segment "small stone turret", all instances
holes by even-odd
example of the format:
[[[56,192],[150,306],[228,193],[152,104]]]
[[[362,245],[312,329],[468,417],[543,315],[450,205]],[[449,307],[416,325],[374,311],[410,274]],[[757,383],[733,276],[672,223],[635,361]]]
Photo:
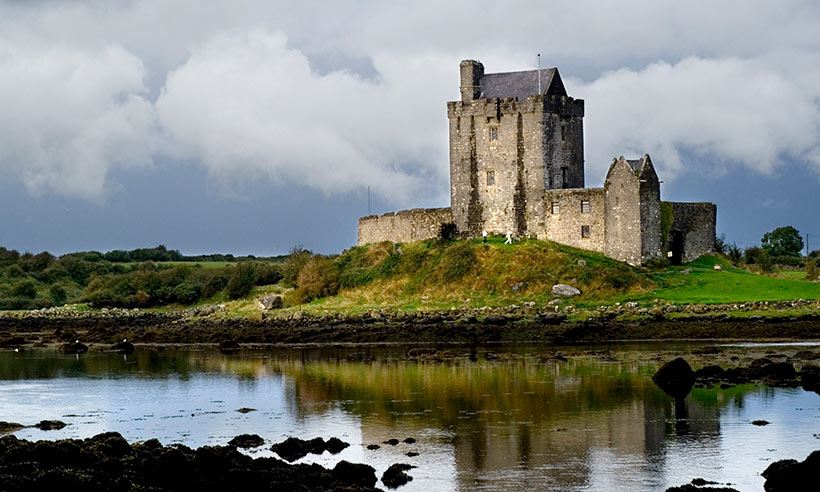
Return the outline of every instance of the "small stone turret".
[[[481,91],[480,81],[484,73],[484,67],[481,62],[474,60],[463,60],[460,64],[460,74],[461,82],[460,87],[462,103],[468,103],[480,97]]]

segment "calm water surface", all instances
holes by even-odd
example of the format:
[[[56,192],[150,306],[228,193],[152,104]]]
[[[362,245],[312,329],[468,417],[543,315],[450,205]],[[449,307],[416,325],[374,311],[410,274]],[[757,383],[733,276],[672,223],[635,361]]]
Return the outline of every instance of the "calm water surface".
[[[681,352],[696,352],[701,346],[624,345],[620,346],[562,348],[568,360],[554,359],[556,347],[450,348],[443,360],[415,360],[407,358],[408,348],[308,349],[242,353],[230,356],[212,352],[144,351],[128,356],[92,352],[78,356],[46,352],[0,353],[0,419],[31,425],[43,419],[59,419],[71,425],[59,431],[21,430],[14,435],[31,440],[87,437],[108,430],[118,431],[131,442],[155,437],[163,442],[190,445],[223,444],[239,433],[257,433],[271,444],[290,436],[305,438],[338,436],[352,445],[338,455],[310,455],[301,461],[333,465],[341,459],[372,464],[380,475],[391,463],[404,462],[418,466],[409,472],[415,479],[400,491],[496,490],[649,491],[684,484],[697,476],[727,484],[744,491],[763,490],[760,472],[773,461],[786,458],[803,459],[820,445],[820,395],[801,390],[744,385],[726,389],[696,389],[683,401],[677,403],[654,386],[650,378],[660,365]],[[722,352],[740,355],[740,362],[768,351],[788,355],[806,346],[766,347],[749,345],[721,347]],[[388,439],[416,438],[415,444],[383,445]],[[273,455],[266,446],[250,454],[257,456]],[[763,428],[750,424],[757,418],[772,422]],[[243,406],[257,409],[244,415],[235,411]],[[367,444],[381,444],[380,450],[366,450]],[[698,356],[689,354],[694,366],[699,368]]]

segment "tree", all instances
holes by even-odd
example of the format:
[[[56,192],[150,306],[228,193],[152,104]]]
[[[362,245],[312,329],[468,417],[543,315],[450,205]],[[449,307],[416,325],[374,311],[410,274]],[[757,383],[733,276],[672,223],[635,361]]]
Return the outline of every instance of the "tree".
[[[801,236],[798,230],[791,226],[783,226],[775,229],[764,234],[761,241],[763,249],[771,256],[801,256],[801,252],[804,244]]]

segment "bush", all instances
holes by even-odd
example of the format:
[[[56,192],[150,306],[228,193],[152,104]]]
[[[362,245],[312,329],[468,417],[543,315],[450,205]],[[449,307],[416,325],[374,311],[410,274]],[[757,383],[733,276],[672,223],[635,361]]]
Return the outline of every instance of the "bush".
[[[806,268],[807,280],[816,281],[820,280],[820,268],[818,268],[818,259],[814,258],[806,260]]]
[[[732,245],[728,246],[727,251],[727,256],[734,265],[738,265],[743,259],[743,253],[741,249],[737,247],[737,245],[733,243]]]
[[[335,295],[339,289],[339,269],[335,262],[327,258],[316,255],[307,261],[297,277],[296,300],[300,303],[306,303],[319,298]]]
[[[820,258],[820,250],[814,250],[810,252],[808,256],[811,258]]]
[[[256,271],[254,265],[250,263],[241,263],[233,267],[225,290],[226,294],[229,299],[238,299],[248,295],[256,283]]]
[[[714,248],[716,253],[721,254],[725,254],[727,250],[728,246],[726,242],[726,237],[724,233],[719,236],[715,236],[715,242]]]
[[[795,267],[799,267],[803,266],[804,262],[803,258],[798,256],[776,256],[771,258],[772,263],[778,265],[782,265]]]
[[[301,245],[297,245],[292,249],[284,263],[282,270],[283,277],[282,280],[285,286],[290,287],[296,287],[299,273],[306,263],[311,259],[312,253],[308,250],[303,249]]]
[[[278,283],[283,277],[280,266],[269,263],[255,263],[256,273],[257,276],[256,281],[256,285],[270,285]]]
[[[442,254],[439,263],[438,275],[440,280],[445,283],[453,282],[459,280],[472,270],[476,262],[476,255],[471,241],[460,241],[446,248]]]
[[[768,256],[766,252],[762,248],[758,247],[748,247],[744,252],[744,259],[747,264],[759,264],[764,258]]]
[[[608,269],[602,280],[604,285],[620,290],[624,290],[640,282],[640,278],[636,271],[633,269],[624,265],[620,265],[616,267]]]
[[[26,274],[18,265],[14,264],[5,269],[5,276],[10,279],[17,278],[22,278],[26,276]]]
[[[37,288],[34,282],[30,280],[22,280],[15,284],[12,292],[15,297],[31,299],[35,298],[37,294]]]
[[[67,293],[64,287],[59,284],[52,284],[49,289],[49,294],[53,302],[58,305],[65,303],[67,297]]]

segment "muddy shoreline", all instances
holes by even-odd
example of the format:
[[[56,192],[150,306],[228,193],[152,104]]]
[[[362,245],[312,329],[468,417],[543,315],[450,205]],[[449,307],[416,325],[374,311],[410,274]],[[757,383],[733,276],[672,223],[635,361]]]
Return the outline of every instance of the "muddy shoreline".
[[[625,320],[607,313],[581,321],[568,321],[565,315],[548,312],[485,312],[478,316],[471,312],[442,312],[390,313],[375,312],[358,315],[311,316],[303,313],[289,318],[267,317],[260,319],[192,317],[180,312],[165,313],[135,312],[96,312],[66,315],[35,313],[22,316],[0,315],[0,347],[30,346],[39,347],[78,339],[87,344],[113,344],[125,338],[136,344],[171,345],[219,344],[230,342],[245,345],[314,345],[400,343],[543,343],[566,344],[638,340],[712,340],[716,339],[769,340],[799,340],[820,339],[820,313],[743,318],[730,316],[728,312],[706,312],[702,314],[675,318],[656,316]]]

